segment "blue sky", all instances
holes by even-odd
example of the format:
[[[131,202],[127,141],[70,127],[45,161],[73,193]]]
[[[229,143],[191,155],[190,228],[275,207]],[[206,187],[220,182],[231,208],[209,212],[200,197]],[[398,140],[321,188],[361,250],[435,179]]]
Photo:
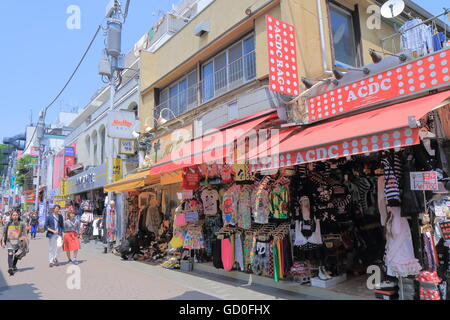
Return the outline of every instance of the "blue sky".
[[[0,19],[0,37],[1,41],[0,60],[3,66],[0,89],[1,94],[0,109],[3,111],[0,118],[0,138],[17,134],[25,131],[25,127],[30,121],[30,110],[34,111],[32,120],[36,121],[39,111],[51,102],[71,74],[95,32],[98,25],[104,22],[105,8],[109,0],[43,0],[39,1],[21,0],[2,1],[2,19]],[[104,46],[103,32],[101,32],[90,52],[74,79],[61,97],[50,110],[46,121],[55,121],[57,112],[62,108],[68,109],[72,106],[84,107],[98,88],[103,85],[97,73],[99,60]],[[173,1],[165,0],[132,0],[127,21],[123,30],[122,52],[126,53],[130,51],[134,44],[159,18],[153,15],[160,10],[167,11]],[[78,5],[81,11],[81,28],[77,30],[69,30],[66,26],[66,22],[70,15],[65,12],[70,5]]]
[[[110,0],[43,0],[39,1],[16,0],[12,1],[2,1],[2,19],[0,19],[0,36],[1,42],[0,59],[2,66],[0,111],[2,110],[0,121],[0,138],[24,132],[25,126],[30,123],[30,110],[32,110],[34,122],[40,110],[52,100],[64,84],[76,65],[99,24],[104,23],[105,6]],[[62,96],[54,105],[48,115],[47,122],[55,120],[57,111],[74,107],[83,108],[89,101],[94,92],[103,84],[97,74],[97,67],[103,46],[103,37],[101,34],[97,39],[90,52],[75,78]],[[122,49],[124,53],[128,52],[139,38],[150,29],[157,19],[153,14],[159,10],[167,11],[175,0],[132,0],[128,19],[124,27]],[[66,20],[70,17],[66,12],[69,5],[78,5],[81,10],[81,30],[69,30],[66,26]],[[440,13],[443,7],[449,4],[445,0],[416,0],[415,2],[434,14]]]

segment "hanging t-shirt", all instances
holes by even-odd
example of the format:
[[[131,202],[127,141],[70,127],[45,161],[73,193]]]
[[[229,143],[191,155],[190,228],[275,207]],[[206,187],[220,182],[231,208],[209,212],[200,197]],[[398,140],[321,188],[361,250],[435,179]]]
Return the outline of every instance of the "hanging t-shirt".
[[[287,186],[278,184],[272,187],[270,194],[269,203],[269,208],[271,213],[274,218],[279,219],[289,219],[289,190]]]
[[[190,168],[183,168],[182,175],[183,180],[182,185],[183,189],[189,190],[193,190],[198,188],[199,187],[200,177],[200,173],[197,167],[192,167]]]
[[[240,190],[240,186],[237,185],[233,185],[226,191],[223,197],[223,218],[224,226],[229,225],[236,225],[237,223],[238,206],[239,200]]]
[[[213,189],[206,189],[202,191],[201,195],[201,199],[203,203],[203,207],[204,213],[207,216],[213,216],[217,215],[218,210],[217,209],[217,202],[219,199],[219,195],[217,191]]]
[[[221,170],[220,169],[220,174],[222,181],[222,183],[227,184],[227,183],[231,183],[233,182],[233,178],[234,172],[231,166],[226,164],[223,164]]]
[[[269,193],[266,189],[262,188],[257,188],[259,189],[255,190],[253,201],[254,205],[253,210],[252,212],[255,223],[266,224],[268,223],[269,219],[270,212],[269,207]]]
[[[239,193],[238,214],[237,219],[238,227],[245,229],[250,229],[251,227],[252,202],[253,189],[249,186],[244,186],[246,187],[242,188],[240,194]]]

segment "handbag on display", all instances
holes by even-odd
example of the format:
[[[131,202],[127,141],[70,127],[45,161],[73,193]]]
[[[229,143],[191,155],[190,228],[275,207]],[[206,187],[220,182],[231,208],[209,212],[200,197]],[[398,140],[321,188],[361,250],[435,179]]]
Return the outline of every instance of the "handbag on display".
[[[186,215],[185,213],[181,213],[177,215],[176,214],[174,221],[174,225],[177,226],[185,226],[187,224],[186,219]]]
[[[187,212],[186,215],[186,222],[189,223],[196,222],[200,219],[199,218],[198,212],[192,211],[194,212]]]

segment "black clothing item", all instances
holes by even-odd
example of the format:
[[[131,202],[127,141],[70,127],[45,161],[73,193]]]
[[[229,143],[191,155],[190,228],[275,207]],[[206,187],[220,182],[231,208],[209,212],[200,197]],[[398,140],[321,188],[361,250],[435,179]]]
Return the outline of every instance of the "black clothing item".
[[[213,262],[214,267],[218,269],[223,269],[222,255],[221,252],[221,241],[223,240],[217,239],[212,243]]]
[[[404,162],[405,172],[403,183],[402,207],[401,214],[402,217],[406,217],[419,214],[419,213],[424,212],[423,203],[423,196],[420,191],[415,191],[410,189],[410,172],[416,171],[414,155],[410,154],[412,155],[408,155]]]
[[[9,269],[13,269],[16,268],[17,263],[19,259],[15,256],[18,250],[8,249],[8,265]]]
[[[395,154],[389,151],[383,153],[383,157],[381,161],[384,170],[385,190],[385,196],[387,201],[387,205],[391,207],[397,207],[401,205],[401,189],[400,191],[402,175],[401,161],[398,154]]]

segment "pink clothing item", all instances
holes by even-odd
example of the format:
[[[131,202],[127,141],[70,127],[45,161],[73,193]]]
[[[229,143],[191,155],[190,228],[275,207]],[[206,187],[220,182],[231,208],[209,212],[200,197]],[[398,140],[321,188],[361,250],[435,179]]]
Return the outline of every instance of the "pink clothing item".
[[[224,268],[225,271],[229,271],[232,270],[232,267],[234,263],[234,260],[232,252],[233,249],[229,238],[225,238],[227,239],[222,239],[221,243],[221,247],[222,261]]]
[[[224,164],[220,170],[221,180],[222,178],[222,183],[226,184],[229,183],[233,182],[233,178],[234,172],[231,166],[226,164]]]
[[[411,233],[409,224],[406,218],[401,217],[401,211],[400,207],[387,207],[388,212],[391,212],[392,216],[391,222],[386,225],[388,233],[386,247],[385,263],[387,268],[387,274],[391,276],[400,276],[405,277],[418,274],[421,269],[421,266],[416,258],[415,259],[414,253]]]

